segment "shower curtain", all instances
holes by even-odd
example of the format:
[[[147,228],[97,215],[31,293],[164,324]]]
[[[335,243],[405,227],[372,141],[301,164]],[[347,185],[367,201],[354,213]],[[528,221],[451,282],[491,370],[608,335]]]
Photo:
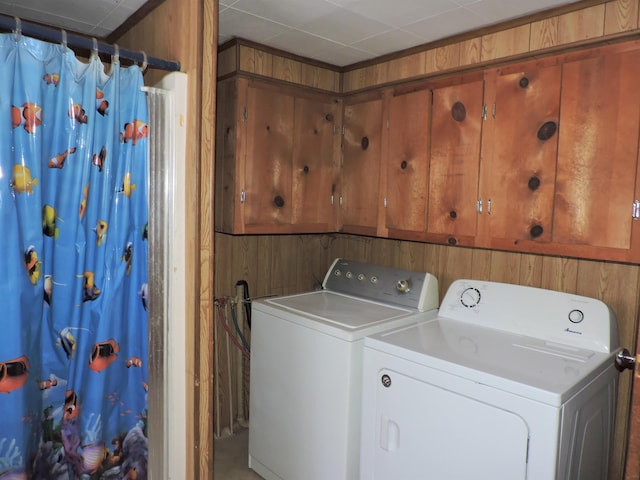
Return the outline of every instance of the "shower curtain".
[[[117,61],[105,67],[95,53],[85,63],[64,45],[53,44],[13,34],[0,35],[0,479],[147,478],[147,240],[148,116],[141,71],[137,66],[122,68]]]

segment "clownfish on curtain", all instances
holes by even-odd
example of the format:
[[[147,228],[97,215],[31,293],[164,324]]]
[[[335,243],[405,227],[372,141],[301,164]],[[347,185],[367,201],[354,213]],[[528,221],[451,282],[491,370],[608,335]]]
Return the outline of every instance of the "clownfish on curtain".
[[[0,264],[0,480],[18,479],[147,478],[147,307],[148,115],[141,71],[137,66],[121,67],[117,62],[106,69],[96,54],[83,63],[65,46],[5,33],[0,40]]]

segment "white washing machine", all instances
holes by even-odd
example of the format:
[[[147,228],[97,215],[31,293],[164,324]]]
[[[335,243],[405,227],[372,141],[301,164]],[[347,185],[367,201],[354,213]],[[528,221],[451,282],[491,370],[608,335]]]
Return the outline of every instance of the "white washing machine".
[[[618,376],[615,361],[619,341],[615,316],[605,304],[595,299],[528,287],[475,280],[457,280],[447,291],[436,319],[365,338],[363,360],[363,393],[361,459],[361,479],[444,480],[488,479],[495,480],[606,480],[613,435]]]
[[[438,285],[434,275],[337,259],[326,274],[322,290],[253,302],[251,340],[250,381],[249,467],[267,480],[353,480],[359,477],[359,458],[362,355],[363,339],[366,335],[417,323],[436,316],[438,304]]]

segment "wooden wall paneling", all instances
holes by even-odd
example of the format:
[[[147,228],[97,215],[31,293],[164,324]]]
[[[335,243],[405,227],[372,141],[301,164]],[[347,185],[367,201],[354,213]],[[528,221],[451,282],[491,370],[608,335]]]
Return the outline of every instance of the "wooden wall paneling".
[[[256,49],[254,53],[255,63],[255,73],[264,76],[273,77],[273,55],[267,52],[257,49]]]
[[[256,73],[255,58],[255,49],[244,45],[239,45],[239,58],[238,62],[239,68],[242,71],[250,73]]]
[[[219,78],[232,73],[238,69],[238,48],[234,45],[218,52],[217,67],[217,77]]]
[[[297,246],[296,249],[297,265],[295,286],[300,291],[308,291],[318,289],[322,284],[325,275],[330,265],[334,258],[329,256],[329,251],[331,239],[328,235],[301,235],[296,237]]]
[[[385,61],[368,66],[346,71],[342,75],[343,80],[342,93],[349,93],[377,85],[383,84],[388,82],[388,65]]]
[[[301,62],[289,58],[273,55],[272,58],[272,74],[273,78],[292,83],[301,83],[302,79],[302,66]]]
[[[388,63],[387,76],[386,81],[389,82],[417,77],[424,74],[426,70],[426,52],[423,51],[410,55],[397,58],[389,61]]]
[[[490,264],[489,267],[489,280],[499,282],[516,284],[520,284],[521,270],[521,257],[510,252],[498,251],[490,251],[488,254]],[[474,277],[478,278],[475,268],[476,264],[474,262]],[[481,250],[477,253],[484,253],[486,252]]]
[[[556,257],[542,256],[542,274],[540,287],[542,288],[570,293],[577,293],[578,264],[577,260],[563,257]]]
[[[442,298],[453,281],[462,278],[470,278],[472,275],[472,268],[475,250],[469,248],[459,247],[435,246],[429,246],[429,248],[433,248],[437,250],[439,255],[437,272],[432,272],[438,278],[439,282],[440,298]]]
[[[301,63],[301,79],[300,83],[306,86],[334,92],[340,92],[340,76],[339,72],[304,63]]]
[[[604,35],[613,35],[617,33],[630,31],[638,28],[638,20],[639,10],[637,0],[616,0],[605,4],[605,14]]]
[[[516,27],[494,33],[487,34],[482,36],[481,59],[484,62],[517,55],[525,53],[529,51],[530,30],[530,25],[526,24],[521,26]]]
[[[456,43],[431,49],[426,51],[425,66],[425,73],[433,73],[455,69],[460,66],[461,50],[461,43]]]
[[[598,5],[565,14],[559,17],[558,33],[559,45],[568,44],[604,36],[605,4]]]
[[[520,254],[520,263],[518,284],[539,288],[542,283],[543,265],[543,257],[540,255]]]
[[[460,42],[460,58],[459,63],[461,67],[473,65],[481,62],[482,52],[482,37],[477,37],[471,39]]]
[[[555,47],[559,42],[558,36],[559,22],[559,17],[552,17],[531,23],[531,30],[530,43],[529,47],[530,51],[535,51]]]

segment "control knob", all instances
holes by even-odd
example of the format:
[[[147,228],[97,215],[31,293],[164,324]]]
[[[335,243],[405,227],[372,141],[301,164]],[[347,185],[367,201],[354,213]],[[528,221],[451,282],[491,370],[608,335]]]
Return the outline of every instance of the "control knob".
[[[404,280],[399,280],[396,285],[396,290],[400,293],[405,294],[410,292],[410,282],[407,280],[402,279]]]

